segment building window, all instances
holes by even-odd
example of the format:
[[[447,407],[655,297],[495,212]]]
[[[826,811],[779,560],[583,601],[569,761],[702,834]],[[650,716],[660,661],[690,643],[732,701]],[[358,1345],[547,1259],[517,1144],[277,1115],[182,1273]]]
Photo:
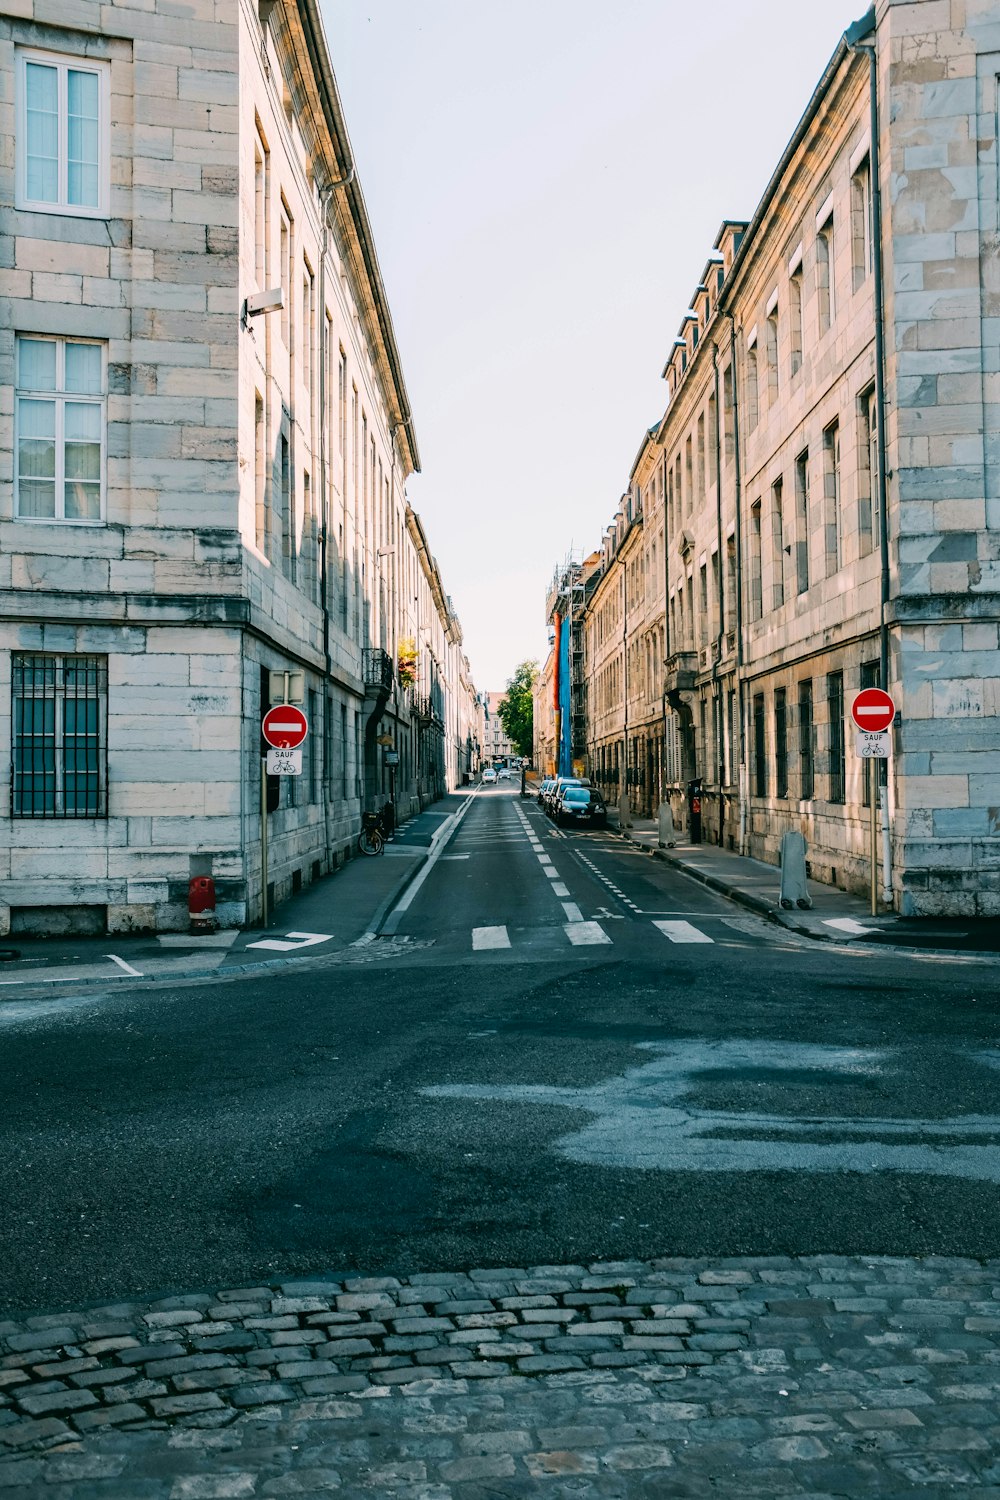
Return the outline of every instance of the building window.
[[[776,301],[767,316],[765,326],[765,353],[767,372],[768,404],[772,405],[777,400],[779,391],[779,371],[778,354],[779,342],[778,309]]]
[[[767,793],[767,775],[764,694],[756,694],[753,700],[755,792],[756,797],[765,797]]]
[[[820,336],[826,333],[832,325],[834,314],[834,228],[832,214],[817,230],[816,246],[818,329]]]
[[[799,682],[798,693],[798,732],[800,775],[800,798],[811,799],[814,794],[814,739],[813,716],[813,687],[811,679]]]
[[[110,150],[109,135],[109,69],[106,64],[63,58],[46,53],[22,52],[18,54],[17,208],[96,216],[108,214]]]
[[[802,260],[789,275],[789,367],[790,378],[794,377],[802,367],[802,325],[803,281]]]
[[[778,609],[784,604],[784,542],[783,519],[783,480],[780,476],[772,485],[771,519],[772,523],[772,609]]]
[[[775,763],[776,779],[776,796],[785,799],[788,795],[788,762],[786,689],[775,689],[774,700]]]
[[[254,136],[254,258],[255,282],[259,291],[267,290],[269,199],[270,184],[269,179],[270,170],[269,153],[258,128]]]
[[[284,575],[294,582],[296,571],[296,527],[293,482],[291,471],[289,441],[286,434],[282,433],[279,438],[279,483],[281,538],[281,564]]]
[[[106,733],[107,707],[107,658],[103,657],[12,654],[12,774],[11,811],[13,817],[94,818],[106,816],[107,780]]]
[[[879,547],[878,474],[878,447],[875,390],[873,385],[860,395],[858,405],[858,512],[859,550],[862,557]]]
[[[733,370],[732,362],[724,366],[722,383],[723,395],[723,420],[724,442],[723,446],[724,458],[727,465],[733,461],[735,445]]]
[[[282,194],[280,201],[279,220],[279,270],[282,301],[280,324],[282,342],[286,350],[291,352],[292,337],[291,278],[292,256],[292,219]]]
[[[827,578],[838,572],[842,564],[841,545],[841,503],[840,446],[839,424],[834,422],[823,432],[824,484],[824,525],[825,569]]]
[[[748,347],[747,354],[747,426],[750,431],[756,428],[759,418],[759,392],[758,359],[756,343],[754,342]]]
[[[851,187],[852,286],[855,292],[861,287],[873,269],[872,204],[872,192],[870,158],[866,154],[852,175]]]
[[[264,401],[262,395],[255,391],[255,457],[254,486],[255,508],[255,539],[258,550],[267,555],[267,497],[266,474],[266,429]]]
[[[751,507],[750,520],[750,610],[751,620],[759,620],[762,616],[762,610],[761,501],[757,500]]]
[[[827,675],[827,698],[829,729],[829,802],[842,804],[845,800],[846,767],[845,756],[844,691],[842,671]]]
[[[796,585],[798,595],[806,592],[809,587],[809,485],[808,450],[804,450],[795,460],[795,527]]]
[[[17,337],[15,512],[20,519],[89,523],[102,521],[105,465],[105,347],[102,343],[53,338]]]

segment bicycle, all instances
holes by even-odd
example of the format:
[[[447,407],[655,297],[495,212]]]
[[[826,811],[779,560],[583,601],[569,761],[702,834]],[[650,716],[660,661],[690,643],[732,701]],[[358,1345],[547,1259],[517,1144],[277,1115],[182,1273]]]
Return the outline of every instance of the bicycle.
[[[360,853],[370,856],[375,856],[384,852],[385,834],[382,816],[379,812],[365,812],[362,816],[362,828],[358,840],[358,849]]]

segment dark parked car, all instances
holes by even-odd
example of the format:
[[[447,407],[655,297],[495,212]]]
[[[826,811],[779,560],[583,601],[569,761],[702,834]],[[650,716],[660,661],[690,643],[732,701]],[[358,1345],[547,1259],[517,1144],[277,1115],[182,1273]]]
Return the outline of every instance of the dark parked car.
[[[559,801],[556,806],[555,817],[560,826],[607,826],[607,810],[603,798],[595,789],[581,786],[571,785],[564,788]]]

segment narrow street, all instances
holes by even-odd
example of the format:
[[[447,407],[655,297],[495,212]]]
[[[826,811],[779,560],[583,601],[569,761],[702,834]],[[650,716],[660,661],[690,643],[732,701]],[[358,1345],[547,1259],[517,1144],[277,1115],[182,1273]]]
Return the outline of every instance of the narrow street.
[[[262,1399],[234,1382],[269,1378],[260,1339],[302,1339],[273,1386],[275,1420],[302,1399],[442,1375],[470,1310],[493,1328],[580,1286],[536,1333],[529,1320],[501,1353],[552,1381],[592,1360],[605,1380],[685,1378],[684,1402],[711,1377],[726,1411],[755,1344],[802,1340],[762,1301],[728,1322],[722,1294],[759,1295],[758,1277],[811,1286],[821,1263],[832,1278],[887,1277],[895,1288],[857,1305],[856,1327],[886,1335],[882,1363],[912,1357],[912,1338],[893,1344],[907,1309],[884,1298],[906,1294],[922,1310],[921,1264],[937,1265],[943,1298],[959,1270],[994,1255],[1000,1235],[998,968],[987,960],[815,944],[743,911],[605,830],[563,832],[510,786],[480,789],[367,943],[267,971],[83,990],[54,1000],[40,987],[4,1004],[0,1190],[4,1203],[0,1335],[13,1339],[2,1369],[35,1382],[22,1408],[0,1407],[0,1444],[37,1441],[22,1420],[37,1409],[40,1447],[57,1445],[86,1389],[109,1423],[211,1425]],[[567,1352],[561,1325],[651,1279],[663,1318],[702,1274],[714,1289],[697,1322],[658,1327],[672,1349],[683,1324],[695,1341],[664,1354],[648,1324],[622,1341],[611,1322]],[[126,1356],[99,1342],[106,1330],[165,1342],[162,1378],[117,1385]],[[942,1358],[976,1359],[991,1340],[971,1330],[985,1305],[977,1300],[960,1324],[930,1316],[916,1339],[944,1341]],[[408,1344],[406,1312],[424,1283],[459,1285],[467,1272],[481,1279],[451,1301],[413,1309],[428,1332]],[[356,1343],[316,1348],[310,1317],[368,1319]],[[280,1300],[331,1276],[364,1295],[297,1304]],[[383,1347],[386,1309],[357,1313],[389,1298],[403,1324]],[[62,1344],[62,1360],[23,1353],[34,1338]],[[401,1440],[385,1402],[379,1403],[385,1452]],[[202,1343],[206,1289],[226,1292]],[[14,1446],[0,1478],[32,1475]],[[86,1438],[102,1454],[142,1434]],[[526,1478],[489,1494],[527,1495]],[[495,1358],[475,1374],[503,1380]]]

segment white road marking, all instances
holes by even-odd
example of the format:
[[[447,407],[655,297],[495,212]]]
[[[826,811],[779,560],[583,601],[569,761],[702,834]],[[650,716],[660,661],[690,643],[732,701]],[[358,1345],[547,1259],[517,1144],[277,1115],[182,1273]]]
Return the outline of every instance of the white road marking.
[[[673,922],[661,920],[657,920],[652,923],[673,943],[713,943],[713,939],[700,931],[688,922]]]
[[[470,858],[469,853],[442,855],[442,861],[466,860]]]
[[[564,929],[569,940],[574,946],[606,944],[611,944],[611,939],[596,921],[568,922]]]
[[[548,869],[544,872],[550,880],[557,880],[560,878],[557,870],[553,867]]]
[[[551,888],[553,893],[560,898],[569,897],[569,889],[563,882],[553,883]]]
[[[850,918],[838,918],[834,919],[824,919],[824,925],[856,935],[864,934],[877,930],[866,926]]]
[[[582,912],[577,904],[570,902],[563,902],[563,908],[567,921],[571,923],[578,923],[583,921]]]
[[[279,951],[291,951],[309,947],[329,941],[333,935],[316,934],[304,932],[289,932],[284,939],[265,939],[247,945],[248,949],[255,948]]]
[[[472,946],[474,951],[479,951],[493,949],[505,949],[511,947],[507,926],[494,926],[480,927],[472,929]]]
[[[113,953],[105,956],[116,964],[128,974],[134,977],[142,977],[141,972],[137,970]]]
[[[540,864],[545,868],[547,867],[551,867],[552,861],[550,857],[542,853],[537,856]]]

